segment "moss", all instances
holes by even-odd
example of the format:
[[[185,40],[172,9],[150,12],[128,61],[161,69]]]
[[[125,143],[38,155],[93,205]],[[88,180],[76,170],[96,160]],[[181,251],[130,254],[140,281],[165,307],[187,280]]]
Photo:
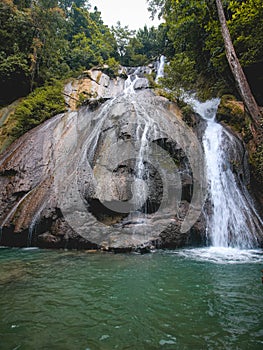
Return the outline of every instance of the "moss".
[[[15,140],[29,130],[55,115],[65,111],[66,106],[64,98],[62,93],[63,89],[63,83],[55,80],[52,84],[36,89],[25,98],[18,102],[8,117],[0,128],[0,152],[2,152]]]
[[[242,102],[237,101],[233,95],[223,95],[218,109],[217,117],[218,121],[223,122],[232,128],[236,132],[240,134],[245,143],[248,143],[253,137],[250,126],[250,119],[244,110],[244,106]]]
[[[174,93],[175,92],[165,90],[161,88],[155,88],[155,90],[154,90],[156,94],[156,95],[161,96],[162,96],[173,102],[177,102],[177,99]]]
[[[252,173],[253,178],[259,186],[263,186],[263,142],[262,144],[263,137],[263,133],[259,130],[252,133],[251,122],[250,118],[244,110],[243,103],[236,100],[234,96],[230,95],[222,95],[221,102],[218,111],[217,116],[218,120],[229,126],[234,132],[238,133],[246,145],[248,152],[249,157],[250,169]]]
[[[244,116],[245,118],[243,106],[239,104],[236,100],[234,96],[230,95],[223,95],[218,109],[217,116],[218,120],[224,122],[233,128],[238,132],[241,132],[244,125]]]
[[[86,93],[84,92],[82,92],[78,94],[78,100],[76,104],[77,109],[78,108],[84,104],[85,104],[86,100],[91,97],[92,96],[90,96]]]
[[[253,151],[254,152],[250,152],[250,158],[249,160],[252,167],[253,172],[254,176],[259,183],[263,183],[263,177],[262,179],[263,171],[263,145],[262,143],[258,145],[257,145]]]
[[[15,138],[17,138],[22,135],[29,130],[55,115],[65,111],[65,101],[62,92],[63,86],[62,82],[55,81],[52,85],[48,85],[37,89],[30,94],[24,99],[21,102],[16,109],[12,117],[15,122],[15,126],[14,126],[9,134]]]
[[[144,75],[146,79],[147,78],[149,82],[149,87],[152,88],[156,88],[157,86],[156,81],[155,83],[155,78],[156,74],[154,72],[150,74],[146,74]]]
[[[196,119],[195,114],[191,106],[186,104],[186,105],[180,107],[182,112],[182,120],[190,127],[194,127],[196,123]]]
[[[84,105],[86,105],[90,104],[91,101],[98,100],[98,93],[96,92],[93,93],[85,91],[81,91],[77,96],[78,102],[77,100],[76,107],[78,108]]]
[[[96,81],[97,84],[99,85],[102,74],[102,71],[100,71],[97,76]]]

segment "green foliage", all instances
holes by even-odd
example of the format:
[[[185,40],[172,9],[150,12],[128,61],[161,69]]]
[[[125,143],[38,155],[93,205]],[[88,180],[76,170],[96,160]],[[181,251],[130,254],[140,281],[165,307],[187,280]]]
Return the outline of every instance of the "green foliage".
[[[147,0],[148,4],[148,11],[152,12],[151,13],[151,17],[153,18],[157,15],[159,19],[164,14],[165,0]]]
[[[180,82],[185,89],[191,83],[191,88],[197,91],[206,90],[205,96],[216,95],[227,93],[234,93],[238,96],[225,54],[224,44],[217,12],[215,1],[205,0],[198,1],[190,0],[148,0],[149,6],[153,16],[159,13],[164,17],[168,37],[174,48],[174,52],[169,51],[167,57],[172,63],[172,69],[166,73],[171,76],[167,81],[168,85],[175,90]],[[261,87],[263,76],[261,65],[257,66],[259,71],[255,73],[252,65],[262,62],[263,48],[262,44],[263,38],[263,11],[262,0],[227,0],[223,2],[228,25],[233,43],[241,63],[247,70],[250,75],[249,79],[252,86],[257,84],[257,95],[259,100],[263,101],[263,96]],[[184,74],[176,65],[180,63],[180,57],[184,56],[183,65],[187,62],[186,57],[190,63],[190,80],[186,73]],[[192,81],[193,75],[196,75],[196,79]],[[171,81],[174,79],[174,87]]]
[[[214,8],[204,1],[193,1],[183,0],[181,1],[166,1],[165,14],[166,24],[168,28],[168,37],[173,44],[174,52],[170,58],[172,62],[171,68],[168,73],[173,75],[168,80],[170,88],[172,85],[172,79],[174,79],[174,89],[178,89],[179,84],[185,89],[195,89],[202,88],[201,81],[206,81],[208,76],[212,84],[219,78],[211,62],[209,52],[206,47],[206,42],[208,35],[206,30],[206,26],[209,20],[214,14]]]
[[[99,55],[99,58],[92,49],[90,45],[90,40],[86,37],[84,33],[79,33],[74,36],[71,43],[70,60],[70,65],[72,70],[80,71],[83,70],[91,68],[94,65],[98,64],[102,64],[102,59]]]
[[[30,8],[29,7],[31,6],[32,0],[14,0],[14,4],[20,9]]]
[[[68,43],[65,37],[67,29],[67,24],[62,10],[57,7],[50,7],[52,4],[45,3],[45,7],[39,6],[33,7],[31,14],[33,24],[36,28],[31,46],[31,51],[29,51],[31,79],[31,89],[44,83],[50,79],[55,78],[64,78],[70,70],[65,61],[65,55],[68,51]]]
[[[5,0],[0,3],[0,89],[1,93],[0,98],[0,105],[3,105],[22,95],[27,94],[29,90],[29,66],[28,53],[33,34],[33,30],[30,21],[30,17],[27,12],[18,11],[9,1]]]
[[[116,77],[118,74],[120,68],[120,64],[119,63],[115,58],[112,57],[105,61],[106,68],[103,69],[103,72],[112,78]]]
[[[89,12],[89,2],[82,0],[67,0],[63,1],[55,0],[3,0],[0,4],[0,90],[2,91],[0,105],[4,105],[53,79],[60,79],[79,74],[81,70],[90,68],[94,65],[100,65],[111,57],[118,58],[116,41],[113,34],[107,26],[103,24],[99,11]]]
[[[218,109],[217,117],[219,121],[222,121],[229,125],[236,131],[241,134],[242,134],[246,124],[245,114],[244,110],[243,105],[236,101],[236,98],[232,95],[223,95]]]
[[[125,56],[127,49],[128,44],[129,46],[130,41],[134,36],[135,35],[135,31],[129,29],[129,27],[127,26],[122,27],[120,22],[118,21],[115,27],[112,27],[112,29],[117,45],[118,49],[118,53],[120,60],[121,64],[123,64],[122,58]]]
[[[26,11],[19,11],[9,1],[5,0],[0,3],[0,51],[4,51],[7,56],[14,53],[14,51],[18,51],[23,53],[27,53],[30,48],[32,40],[34,28],[32,28],[31,15]]]
[[[156,74],[153,72],[149,74],[144,74],[145,78],[147,78],[149,83],[149,87],[152,88],[157,88],[157,84],[155,80],[156,78]]]
[[[149,28],[148,29],[145,25],[143,29],[139,29],[136,34],[136,39],[141,43],[141,47],[138,51],[139,54],[145,55],[148,59],[152,59],[153,57],[157,57],[160,53],[161,52],[163,53],[161,46],[162,43],[158,41],[158,30],[153,27]]]
[[[126,47],[125,51],[125,55],[123,56],[121,61],[123,65],[128,66],[140,66],[146,64],[147,60],[147,56],[146,55],[142,53],[143,44],[136,37],[130,39],[129,43]]]
[[[22,95],[26,95],[29,91],[29,69],[27,60],[24,54],[20,53],[12,55],[5,57],[5,53],[0,53],[0,89],[1,93],[0,98],[0,106],[5,104],[11,100],[19,97]]]
[[[188,56],[185,52],[182,52],[174,55],[173,59],[170,64],[166,69],[167,77],[163,81],[164,85],[174,92],[177,92],[178,97],[180,96],[182,88],[186,90],[190,90],[194,85],[197,78],[197,73],[195,67],[195,61]]]
[[[151,61],[157,58],[160,53],[167,54],[172,52],[171,47],[171,43],[167,36],[167,27],[163,24],[157,28],[144,26],[144,28],[137,31],[129,30],[128,26],[121,27],[121,25],[118,21],[116,26],[112,28],[117,43],[118,49],[118,54],[117,58],[123,66],[138,66],[146,64]]]
[[[117,51],[116,44],[114,37],[107,26],[104,25],[99,13],[97,10],[91,14],[85,9],[76,7],[74,4],[70,16],[70,30],[68,35],[70,43],[69,48],[69,53],[67,59],[68,64],[73,71],[75,70],[88,69],[95,65],[100,65],[109,58],[115,56]]]
[[[33,92],[23,99],[16,109],[12,117],[15,122],[15,126],[11,132],[11,136],[16,138],[20,136],[29,130],[36,126],[55,115],[64,111],[65,111],[65,102],[62,93],[63,84],[60,82],[54,82],[53,85],[43,86],[45,87],[38,88]]]
[[[118,63],[129,66],[136,66],[146,64],[162,54],[166,55],[171,64],[166,73],[167,77],[165,83],[174,93],[180,88],[203,91],[202,95],[208,97],[224,93],[236,93],[233,80],[227,63],[215,2],[208,0],[148,0],[148,6],[152,15],[163,16],[165,22],[157,28],[146,26],[136,32],[131,30],[126,26],[122,27],[120,22],[111,29],[103,23],[100,13],[96,7],[91,12],[89,1],[81,0],[1,0],[0,5],[0,88],[2,92],[0,104],[5,104],[54,79],[60,79],[81,73],[95,65],[108,64],[110,75],[115,76]],[[255,73],[254,65],[262,62],[263,50],[263,11],[262,0],[225,0],[223,2],[233,42],[241,62],[253,79],[257,78],[257,97],[263,99],[261,88],[263,76],[262,69]]]
[[[229,21],[230,29],[232,35],[234,39],[234,44],[236,49],[239,54],[241,64],[247,66],[258,61],[258,60],[262,60],[263,50],[262,41],[263,43],[263,6],[261,0],[255,0],[239,1],[235,0],[229,2],[229,9],[231,12],[231,20]]]

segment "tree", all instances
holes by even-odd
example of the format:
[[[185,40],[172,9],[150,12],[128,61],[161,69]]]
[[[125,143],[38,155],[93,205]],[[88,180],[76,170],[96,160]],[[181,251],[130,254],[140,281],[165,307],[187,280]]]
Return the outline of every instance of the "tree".
[[[13,1],[16,6],[20,9],[29,8],[31,6],[32,0],[15,0]]]
[[[132,37],[134,37],[135,33],[135,31],[134,30],[130,30],[128,26],[126,26],[122,27],[120,21],[118,21],[115,27],[113,25],[112,29],[115,39],[117,43],[119,57],[122,64],[123,64],[122,57],[124,57],[128,45]]]
[[[91,44],[89,38],[87,38],[83,32],[75,35],[74,36],[71,42],[70,47],[70,58],[69,62],[71,69],[79,72],[82,70],[88,69],[95,65],[100,64],[102,64],[102,58],[92,50]]]
[[[95,10],[95,13],[90,13],[84,8],[79,8],[74,4],[73,4],[70,15],[70,29],[68,32],[67,36],[69,43],[70,50],[67,56],[67,61],[71,69],[78,71],[82,69],[88,69],[95,65],[101,64],[111,57],[116,57],[117,45],[113,34],[111,33],[109,28],[103,24],[99,11]]]
[[[125,53],[122,58],[121,63],[126,66],[141,66],[146,64],[147,60],[147,56],[141,53],[142,51],[143,46],[141,42],[135,37],[134,37],[132,38],[131,38],[128,44],[125,49]]]
[[[112,57],[118,60],[117,44],[113,34],[109,27],[103,24],[100,12],[95,8],[93,13],[89,11],[90,6],[88,1],[83,0],[3,0],[0,3],[0,77],[1,105],[8,103],[19,97],[25,96],[28,92],[54,79],[62,79],[78,72],[82,69],[89,69],[92,65],[102,64]]]
[[[170,50],[167,56],[169,61],[171,62],[170,71],[177,69],[180,74],[180,81],[188,85],[189,80],[186,73],[174,66],[180,61],[183,56],[183,62],[192,62],[191,66],[197,75],[197,79],[193,83],[192,89],[195,89],[200,97],[207,98],[217,95],[230,94],[242,96],[237,85],[236,87],[235,81],[228,62],[224,48],[224,42],[218,17],[217,3],[213,0],[148,0],[149,8],[153,15],[160,13],[165,21],[168,37],[173,46],[173,51]],[[262,85],[263,73],[262,69],[263,63],[262,59],[263,53],[263,48],[262,44],[263,36],[263,11],[262,0],[224,0],[225,14],[227,22],[227,26],[239,61],[247,75],[249,83],[254,95],[259,103],[263,103]],[[193,71],[189,74],[194,76]]]
[[[56,6],[56,1],[44,2],[43,0],[37,4],[34,5],[31,10],[31,18],[34,30],[34,34],[31,47],[31,52],[29,53],[30,61],[31,83],[31,90],[40,85],[51,78],[60,78],[66,75],[69,71],[69,66],[65,63],[64,58],[68,48],[68,43],[65,37],[66,35],[68,23],[67,22],[63,10]],[[45,4],[42,7],[42,1]]]
[[[29,91],[29,73],[28,54],[31,47],[33,32],[30,14],[26,12],[20,11],[13,4],[13,3],[6,0],[0,3],[0,92],[1,90],[0,99],[0,105],[11,102],[22,95],[26,95]]]
[[[231,0],[228,7],[228,12],[230,12],[230,19],[227,23],[235,49],[238,54],[239,60],[243,68],[258,61],[262,60],[263,52],[263,11],[262,0],[247,0],[245,1]]]
[[[161,18],[164,13],[164,10],[166,1],[164,0],[147,0],[148,4],[148,11],[151,12],[151,17],[153,20],[156,15],[157,15],[159,19]]]
[[[209,34],[205,28],[208,23],[211,15],[211,10],[205,1],[184,0],[178,1],[165,1],[165,7],[163,11],[163,16],[166,22],[165,27],[167,32],[168,42],[167,49],[165,46],[165,51],[168,55],[167,57],[170,62],[170,66],[167,69],[168,80],[163,84],[167,83],[172,90],[177,91],[181,88],[194,90],[198,92],[199,97],[208,98],[218,94],[218,85],[220,78],[216,68],[212,65],[210,52],[206,47],[206,41]],[[210,88],[215,85],[214,89]]]
[[[160,53],[163,53],[163,42],[160,42],[158,36],[158,31],[155,27],[151,27],[149,28],[145,25],[143,29],[139,29],[136,34],[136,39],[140,42],[142,46],[140,52],[139,50],[139,54],[145,55],[149,59],[153,59],[157,57]]]
[[[223,7],[221,0],[216,0],[216,4],[218,12],[218,16],[220,21],[222,34],[224,40],[226,55],[227,59],[235,80],[239,91],[245,105],[254,123],[258,126],[259,124],[259,120],[261,113],[252,93],[243,70],[241,66],[235,51],[231,38],[227,25]]]

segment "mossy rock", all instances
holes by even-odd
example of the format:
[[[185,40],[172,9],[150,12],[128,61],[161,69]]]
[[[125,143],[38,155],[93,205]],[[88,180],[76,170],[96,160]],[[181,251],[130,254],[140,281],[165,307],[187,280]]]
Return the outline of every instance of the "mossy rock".
[[[218,108],[217,117],[218,121],[222,122],[222,121],[229,125],[231,127],[235,129],[236,131],[241,132],[244,124],[245,113],[244,111],[243,104],[238,101],[236,101],[235,97],[231,95],[223,95],[220,104]]]
[[[248,143],[253,137],[250,128],[250,119],[245,111],[244,106],[242,102],[236,100],[236,98],[232,95],[223,95],[218,109],[217,116],[217,120],[224,123],[241,136],[245,143]]]
[[[239,135],[246,145],[248,151],[250,170],[252,176],[254,187],[256,186],[258,194],[262,192],[261,189],[263,186],[263,142],[259,140],[263,140],[263,133],[259,130],[252,133],[251,128],[251,120],[247,113],[245,112],[243,103],[236,100],[234,96],[230,95],[223,95],[219,106],[217,115],[218,121],[222,122],[232,129],[236,133]],[[257,196],[260,200],[261,195]],[[263,205],[263,199],[262,202]]]
[[[47,85],[36,89],[26,97],[20,100],[1,126],[0,129],[0,153],[4,151],[11,143],[31,129],[57,114],[64,112],[66,108],[65,100],[62,92],[64,84],[59,81],[53,81],[52,84]]]
[[[261,184],[261,188],[263,185],[263,143],[260,143],[256,145],[254,143],[249,149],[249,160],[252,172],[253,172],[253,176],[258,183]]]

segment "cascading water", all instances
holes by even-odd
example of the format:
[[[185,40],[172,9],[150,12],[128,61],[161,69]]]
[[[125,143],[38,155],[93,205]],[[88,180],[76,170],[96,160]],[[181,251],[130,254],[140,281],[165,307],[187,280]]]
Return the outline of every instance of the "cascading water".
[[[262,221],[255,209],[251,198],[244,184],[236,178],[232,170],[230,164],[229,153],[236,145],[235,138],[225,128],[215,121],[216,112],[220,101],[219,99],[215,99],[202,103],[192,98],[187,97],[187,101],[191,103],[195,111],[201,115],[207,122],[207,126],[203,138],[203,145],[206,164],[206,170],[209,189],[209,200],[211,204],[211,212],[207,216],[207,236],[213,247],[223,247],[252,248],[258,246],[258,241],[257,234],[261,229],[262,225]]]
[[[42,212],[47,204],[48,203],[44,202],[43,203],[39,209],[37,211],[33,217],[29,226],[28,233],[28,240],[27,244],[29,248],[32,244],[32,240],[34,233],[35,232],[40,221]]]
[[[148,195],[147,181],[149,178],[149,172],[145,163],[146,163],[149,151],[149,147],[151,140],[155,138],[156,128],[155,121],[151,118],[149,114],[138,102],[136,98],[134,86],[140,78],[137,74],[140,69],[140,67],[131,75],[129,75],[125,83],[124,93],[127,99],[130,100],[133,105],[136,116],[136,122],[135,141],[138,145],[134,172],[135,177],[132,186],[132,190],[133,196],[132,201],[134,205],[134,211],[130,215],[132,222],[142,223],[146,220],[147,208],[144,209],[144,213],[142,213],[142,207],[145,203]]]
[[[171,132],[178,136],[178,146],[183,147],[185,139],[180,137],[182,127],[180,122],[172,120],[173,113],[166,112],[166,106],[162,99],[157,99],[149,88],[149,82],[143,75],[148,67],[127,68],[128,78],[126,82],[122,81],[123,90],[96,110],[83,106],[77,113],[78,120],[67,132],[67,147],[63,147],[59,160],[62,165],[59,169],[60,174],[69,174],[64,182],[61,176],[55,178],[55,188],[62,188],[58,196],[58,206],[73,230],[90,242],[107,247],[136,247],[151,243],[168,226],[170,222],[174,223],[177,199],[180,195],[179,175],[170,153],[158,146],[159,140],[166,138]],[[69,167],[65,159],[72,159],[74,165]],[[79,144],[72,141],[76,136]],[[173,196],[168,194],[176,192]]]
[[[131,94],[135,93],[134,86],[135,82],[139,79],[137,75],[135,74],[131,75],[128,75],[128,77],[125,82],[124,91],[125,94],[127,95],[131,93]]]
[[[219,100],[211,100],[203,104],[189,97],[185,98],[206,121],[207,125],[203,138],[204,158],[201,145],[196,136],[175,113],[167,110],[167,102],[154,96],[144,75],[146,67],[127,68],[128,80],[121,80],[121,89],[95,110],[84,105],[78,112],[70,112],[62,117],[63,127],[58,126],[54,132],[55,142],[51,149],[54,154],[54,187],[57,191],[57,205],[74,231],[89,241],[113,247],[133,247],[153,241],[170,225],[172,235],[183,227],[181,245],[190,243],[187,239],[183,241],[199,217],[204,202],[206,177],[208,181],[209,191],[207,210],[207,233],[209,244],[215,247],[234,247],[245,248],[256,247],[258,243],[257,232],[261,231],[262,222],[255,209],[244,184],[232,171],[227,151],[235,149],[238,143],[235,138],[214,120]],[[33,207],[29,225],[28,245],[37,234],[37,228],[48,202]],[[29,199],[30,191],[19,201],[3,220],[0,231],[9,224],[19,206]],[[156,79],[163,76],[165,57],[161,56]],[[202,221],[198,233],[203,234],[205,228]],[[41,130],[51,130],[49,121]],[[205,167],[203,163],[205,157],[207,177],[203,171]],[[203,197],[195,195],[204,191]],[[177,241],[181,237],[171,237]],[[49,155],[47,147],[47,160]]]
[[[161,55],[160,60],[158,63],[158,67],[155,81],[158,83],[159,78],[162,78],[164,75],[165,58],[165,56],[163,55]]]

